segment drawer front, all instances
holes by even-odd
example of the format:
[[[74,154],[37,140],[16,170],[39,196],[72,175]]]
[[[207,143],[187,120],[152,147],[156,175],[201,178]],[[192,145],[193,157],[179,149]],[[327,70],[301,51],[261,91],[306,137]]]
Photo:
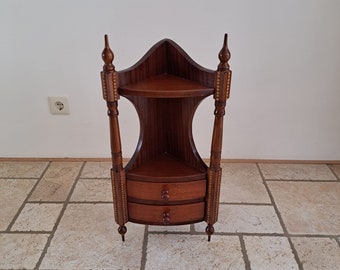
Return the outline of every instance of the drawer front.
[[[171,183],[159,183],[143,182],[131,180],[127,180],[127,194],[129,198],[132,198],[149,201],[157,201],[165,203],[169,202],[184,201],[197,200],[201,199],[202,201],[205,197],[206,189],[206,180],[201,180],[189,182]]]
[[[188,224],[198,222],[204,220],[204,201],[199,203],[187,204],[179,205],[165,206],[147,205],[135,203],[128,203],[129,220],[133,222],[145,224],[156,225],[171,225]]]

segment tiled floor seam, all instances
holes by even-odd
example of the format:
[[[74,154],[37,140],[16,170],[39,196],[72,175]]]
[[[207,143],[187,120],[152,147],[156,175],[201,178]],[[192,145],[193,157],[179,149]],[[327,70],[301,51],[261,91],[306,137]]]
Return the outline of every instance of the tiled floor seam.
[[[279,233],[256,233],[236,232],[217,232],[215,231],[213,235],[211,237],[211,241],[213,241],[215,236],[217,237],[220,236],[235,236],[239,237],[248,236],[269,237],[287,237],[287,234]],[[206,232],[202,232],[194,231],[195,232],[189,231],[184,231],[180,232],[176,231],[149,231],[148,234],[157,235],[167,234],[170,235],[199,235],[206,236]],[[325,238],[335,237],[333,236],[322,236]],[[308,237],[314,237],[313,235],[309,235]],[[296,237],[300,237],[302,236],[298,236]],[[293,237],[295,237],[294,234]]]
[[[49,162],[46,167],[41,174],[40,177],[36,178],[30,178],[33,179],[37,179],[37,181],[34,185],[31,190],[28,194],[18,210],[16,214],[13,218],[9,225],[7,227],[6,232],[10,232],[14,224],[24,208],[27,202],[28,202],[31,195],[34,191],[36,187],[37,187],[39,183],[50,166],[51,162]],[[18,178],[21,179],[28,179],[26,178]],[[16,179],[18,179],[17,177]]]
[[[40,177],[0,177],[0,180],[5,180],[7,179],[12,180],[21,179],[25,179],[34,180],[42,178],[42,176],[38,176]],[[44,169],[44,172],[46,169],[48,168]]]
[[[109,175],[108,177],[89,177],[81,176],[80,179],[85,180],[106,180],[110,179]]]
[[[76,204],[111,204],[112,206],[113,202],[111,201],[69,201],[68,204],[73,204],[71,205]]]
[[[270,203],[246,203],[240,202],[242,203],[236,202],[220,202],[219,205],[241,205],[256,206],[272,206],[272,204]]]
[[[290,237],[298,237],[315,238],[339,238],[340,236],[340,235],[336,235],[322,234],[289,234]]]
[[[274,237],[285,237],[288,235],[281,233],[255,233],[237,232],[216,232],[216,230],[212,236],[213,237],[214,235],[219,236],[258,236],[269,237],[267,236]],[[194,234],[201,235],[205,235],[205,232],[198,232]]]
[[[335,237],[335,241],[336,241],[340,249],[340,235],[339,237]]]
[[[74,190],[79,180],[84,167],[85,167],[86,162],[83,162],[83,163],[80,169],[79,170],[78,174],[75,179],[73,184],[66,199],[63,203],[64,204],[62,210],[61,210],[53,228],[53,229],[49,237],[37,263],[34,269],[37,270],[41,267],[40,266],[49,247],[56,231],[63,216],[68,204]]]
[[[190,224],[190,234],[195,234],[195,228],[194,224]]]
[[[63,201],[29,201],[26,203],[33,204],[62,204],[65,202]]]
[[[310,234],[304,235],[306,234],[290,234],[290,237],[293,238],[317,238],[328,239],[335,240],[339,247],[340,249],[340,235],[319,235],[315,234],[315,235]]]
[[[245,270],[251,270],[251,266],[249,258],[247,252],[243,236],[244,235],[240,235],[239,238],[240,243],[242,252],[243,258],[245,265]]]
[[[339,180],[311,180],[295,179],[290,180],[288,179],[265,179],[266,182],[297,182],[302,183],[300,182],[307,183],[339,183]]]
[[[69,201],[68,204],[101,204],[113,204],[113,202],[111,201]],[[27,203],[32,204],[64,204],[64,201],[30,201]]]
[[[170,235],[205,235],[205,233],[199,233],[201,232],[193,233],[189,232],[191,231],[185,231],[181,232],[175,231],[150,231],[149,230],[148,235],[161,235],[165,234]]]
[[[279,211],[278,207],[276,206],[274,198],[268,186],[265,178],[262,172],[258,163],[256,163],[257,168],[263,181],[263,183],[268,194],[270,198],[270,200],[274,208],[276,214],[279,220],[281,226],[284,232],[285,237],[286,236],[289,243],[290,247],[292,251],[296,262],[300,270],[303,270],[303,265],[298,256],[297,250],[295,248],[287,229],[285,225],[280,212]]]
[[[147,253],[148,237],[149,234],[148,229],[148,225],[146,225],[145,228],[143,242],[142,250],[141,265],[140,270],[145,270],[146,263],[147,257]]]
[[[339,182],[340,180],[340,176],[338,176],[334,170],[334,166],[333,168],[332,164],[327,164],[327,166]]]
[[[1,231],[0,234],[49,234],[52,232],[50,231],[25,231],[21,230],[19,231],[8,231],[10,232]]]

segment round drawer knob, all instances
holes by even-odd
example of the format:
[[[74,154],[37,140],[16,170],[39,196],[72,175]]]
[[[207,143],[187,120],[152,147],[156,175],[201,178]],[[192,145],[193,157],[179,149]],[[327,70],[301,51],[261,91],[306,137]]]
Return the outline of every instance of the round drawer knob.
[[[166,224],[170,224],[170,213],[168,212],[164,212],[163,215],[163,223]]]
[[[161,199],[167,201],[170,199],[169,191],[164,189],[162,189],[161,192]]]

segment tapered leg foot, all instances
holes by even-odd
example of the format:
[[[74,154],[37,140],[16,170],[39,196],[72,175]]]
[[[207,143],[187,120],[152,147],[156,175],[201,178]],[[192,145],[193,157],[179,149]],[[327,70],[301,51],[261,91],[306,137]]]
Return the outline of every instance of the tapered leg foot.
[[[126,226],[119,226],[118,231],[121,235],[123,243],[125,240],[125,234],[127,231],[127,230]]]
[[[212,225],[208,224],[208,226],[206,228],[206,232],[208,236],[208,240],[210,243],[211,237],[211,236],[214,232],[214,227]]]

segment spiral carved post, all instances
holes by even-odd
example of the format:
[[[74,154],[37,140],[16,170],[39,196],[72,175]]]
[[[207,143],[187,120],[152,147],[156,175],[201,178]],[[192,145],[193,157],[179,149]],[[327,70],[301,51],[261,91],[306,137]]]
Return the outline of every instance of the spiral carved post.
[[[125,234],[127,230],[125,224],[128,220],[127,203],[125,171],[123,167],[121,145],[118,115],[118,101],[119,97],[118,90],[118,75],[113,64],[114,55],[111,49],[110,49],[107,35],[105,35],[105,47],[102,53],[102,58],[104,62],[103,70],[101,73],[103,96],[104,100],[106,100],[110,125],[110,137],[112,161],[111,177],[114,205],[115,220],[119,226],[118,231],[122,237],[122,241],[125,241]]]
[[[231,72],[228,62],[230,58],[230,54],[227,43],[227,34],[225,34],[223,46],[218,56],[220,61],[216,72],[215,73],[215,91],[214,95],[215,103],[215,107],[214,114],[215,116],[213,132],[211,150],[210,164],[208,170],[208,188],[206,206],[206,220],[207,224],[206,231],[208,237],[209,242],[214,231],[213,225],[217,222],[218,216],[219,197],[221,181],[222,170],[220,166],[221,158],[221,153],[223,133],[223,120],[225,113],[226,102],[229,97],[230,92]]]

